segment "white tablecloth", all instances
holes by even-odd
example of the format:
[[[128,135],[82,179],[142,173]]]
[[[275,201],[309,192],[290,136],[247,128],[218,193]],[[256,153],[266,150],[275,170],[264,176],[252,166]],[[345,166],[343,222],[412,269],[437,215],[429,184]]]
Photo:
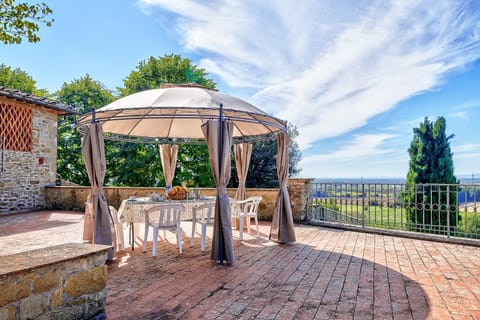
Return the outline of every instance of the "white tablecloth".
[[[198,206],[202,204],[215,201],[215,196],[210,198],[203,198],[195,200],[175,200],[157,201],[153,201],[149,198],[137,198],[133,200],[127,199],[122,201],[121,205],[118,211],[119,215],[120,222],[125,223],[145,223],[145,211],[154,206],[167,203],[172,204],[179,204],[183,205],[185,209],[181,217],[181,220],[192,220],[192,209],[194,206]]]

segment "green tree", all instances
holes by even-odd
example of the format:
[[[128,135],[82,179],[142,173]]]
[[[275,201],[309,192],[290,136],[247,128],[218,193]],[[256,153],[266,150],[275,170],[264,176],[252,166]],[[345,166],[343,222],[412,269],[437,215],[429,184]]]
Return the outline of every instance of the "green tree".
[[[302,159],[302,155],[298,144],[295,140],[299,134],[297,127],[292,124],[288,123],[288,132],[290,139],[291,137],[292,142],[289,146],[289,177],[295,177],[303,170],[299,167],[299,163]]]
[[[157,58],[151,56],[148,60],[144,60],[139,63],[134,71],[132,71],[123,81],[124,87],[118,89],[122,97],[128,95],[145,90],[159,88],[161,84],[177,84],[196,83],[211,89],[215,89],[216,85],[214,81],[207,78],[208,74],[205,70],[192,64],[191,59],[183,58],[176,53]]]
[[[81,150],[81,134],[77,131],[76,120],[76,116],[67,116],[59,119],[58,126],[57,172],[65,180],[82,185],[89,185],[90,183],[87,176]],[[57,99],[63,103],[73,106],[81,114],[89,112],[94,108],[99,108],[113,101],[115,98],[112,93],[99,82],[94,80],[88,74],[83,77],[74,80],[69,83],[64,83],[61,88],[55,94]],[[105,183],[112,179],[113,171],[107,170]],[[106,142],[105,146],[106,154],[111,153],[111,146]],[[112,157],[107,157],[107,169],[111,165],[108,160]]]
[[[110,183],[114,185],[138,187],[153,186],[159,186],[161,181],[164,181],[158,149],[157,145],[151,144],[146,144],[130,143],[105,140],[107,164],[107,170],[110,174],[111,178]]]
[[[455,135],[446,136],[446,121],[442,116],[433,123],[426,118],[418,127],[413,129],[414,136],[408,151],[410,158],[406,184],[408,190],[403,200],[408,209],[408,220],[415,225],[415,230],[419,231],[438,232],[448,225],[455,227],[460,218],[456,206],[457,186],[438,185],[442,184],[458,184],[455,176],[450,141]]]
[[[48,96],[48,91],[44,89],[38,89],[36,85],[36,81],[28,74],[24,71],[19,68],[14,69],[4,64],[0,64],[0,86],[8,87],[9,88],[19,90],[25,93],[28,93],[39,96]]]
[[[277,188],[279,184],[277,173],[276,157],[277,155],[277,140],[275,139],[255,142],[253,145],[251,160],[246,180],[246,187],[269,188]],[[288,134],[292,141],[292,142],[289,146],[289,178],[296,175],[302,170],[299,167],[299,163],[301,159],[301,153],[298,144],[295,139],[298,135],[297,127],[289,123],[288,126]],[[238,178],[237,176],[235,163],[233,160],[232,167],[231,180],[229,186],[235,188],[238,184]]]
[[[211,170],[207,145],[200,144],[198,145],[181,144],[179,147],[178,159],[179,159],[173,183],[179,185],[183,181],[187,182],[187,185],[192,186],[202,186],[211,187],[215,186],[215,182]]]
[[[252,153],[249,167],[246,179],[246,187],[262,188],[277,188],[279,185],[276,166],[277,143],[276,138],[272,140],[264,140],[253,143]],[[236,171],[236,167],[233,162],[234,172],[230,175],[235,178],[235,184],[230,185],[235,188],[238,184]]]
[[[49,28],[54,20],[47,17],[53,12],[45,3],[33,4],[28,4],[27,2],[23,2],[16,4],[14,0],[0,0],[0,42],[7,44],[20,44],[24,38],[33,43],[40,41],[40,37],[38,36],[39,24],[45,24]]]
[[[171,83],[175,84],[196,83],[214,89],[216,84],[212,80],[207,78],[208,74],[205,70],[193,65],[190,59],[183,58],[179,55],[172,54],[157,58],[152,57],[139,63],[137,67],[123,80],[124,88],[117,88],[123,97],[143,90],[159,88],[161,84]],[[117,159],[128,159],[128,161],[117,160],[113,169],[117,172],[114,184],[134,186],[161,186],[165,185],[157,146],[147,146],[140,144],[124,142],[115,142]],[[194,145],[180,144],[175,177],[173,183],[178,184],[186,180],[189,186],[214,187],[209,161],[207,145]]]

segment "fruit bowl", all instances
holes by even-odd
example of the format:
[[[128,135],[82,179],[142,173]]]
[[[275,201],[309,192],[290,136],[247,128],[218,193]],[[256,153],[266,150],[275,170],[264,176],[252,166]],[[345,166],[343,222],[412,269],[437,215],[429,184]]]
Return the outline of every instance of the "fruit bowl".
[[[176,186],[172,188],[168,193],[167,199],[172,200],[183,200],[187,198],[188,193],[188,189],[184,187],[180,186]]]

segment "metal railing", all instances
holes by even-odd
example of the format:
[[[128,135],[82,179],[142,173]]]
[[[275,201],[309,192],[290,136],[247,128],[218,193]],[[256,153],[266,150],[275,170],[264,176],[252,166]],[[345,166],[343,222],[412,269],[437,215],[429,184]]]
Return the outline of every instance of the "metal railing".
[[[306,211],[306,217],[308,221],[320,222],[324,221],[379,228],[419,232],[423,233],[475,239],[480,239],[480,184],[418,184],[414,185],[373,183],[312,183],[310,190]]]

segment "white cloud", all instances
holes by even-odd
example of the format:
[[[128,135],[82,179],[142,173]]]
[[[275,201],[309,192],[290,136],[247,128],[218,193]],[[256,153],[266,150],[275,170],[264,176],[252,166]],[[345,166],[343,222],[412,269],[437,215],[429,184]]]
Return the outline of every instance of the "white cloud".
[[[333,161],[348,162],[354,159],[359,159],[365,157],[375,157],[392,151],[392,150],[380,148],[386,141],[395,137],[394,135],[384,134],[367,134],[365,135],[355,135],[349,143],[344,145],[336,151],[331,152],[327,154],[310,156],[303,159],[302,163],[317,163],[320,161]]]
[[[476,144],[470,143],[469,144],[453,145],[451,147],[451,149],[454,154],[454,158],[480,158],[480,144]]]
[[[408,165],[408,156],[406,152],[400,154],[393,149],[389,147],[393,139],[398,138],[394,135],[386,134],[368,134],[364,135],[356,135],[347,143],[340,146],[337,150],[329,151],[328,153],[305,156],[299,165],[311,176],[318,177],[355,177],[360,173],[365,176],[376,177],[398,177],[404,175],[406,166]]]
[[[406,151],[395,157],[393,152],[379,147],[389,136],[356,136],[346,147],[328,154],[318,155],[319,150],[307,149],[322,139],[336,137],[362,127],[373,117],[392,109],[400,102],[423,92],[437,88],[450,72],[463,69],[480,57],[480,4],[475,0],[457,1],[439,0],[433,5],[430,1],[416,0],[388,1],[355,0],[349,1],[329,1],[305,0],[301,1],[251,0],[240,1],[140,0],[141,5],[168,11],[176,18],[175,30],[183,47],[200,56],[198,63],[232,88],[241,88],[243,92],[256,92],[251,96],[243,97],[263,109],[298,126],[300,136],[296,139],[303,151],[318,154],[305,157],[301,164],[305,172],[312,176],[316,175],[318,167],[340,169],[337,164],[357,163],[356,168],[350,165],[349,169],[366,174],[390,164],[394,171],[403,173],[408,163]],[[459,112],[480,106],[477,100],[450,110]],[[412,124],[416,127],[423,118]]]
[[[455,110],[459,110],[463,111],[468,110],[480,108],[480,101],[468,100],[470,101],[466,101],[458,105],[452,107],[451,109]]]
[[[454,118],[463,119],[467,119],[469,118],[469,114],[465,112],[461,111],[457,112],[456,112],[449,114],[449,117]]]
[[[303,150],[321,138],[333,137],[364,125],[372,117],[393,108],[398,102],[439,85],[447,72],[463,67],[480,56],[480,9],[475,1],[436,1],[434,6],[429,1],[409,0],[391,2],[375,1],[328,2],[312,0],[296,1],[246,1],[140,0],[143,5],[160,7],[177,15],[176,29],[183,45],[205,57],[199,63],[210,72],[217,74],[230,86],[255,89],[257,93],[248,99],[264,109],[299,126],[300,135],[297,140]]]

